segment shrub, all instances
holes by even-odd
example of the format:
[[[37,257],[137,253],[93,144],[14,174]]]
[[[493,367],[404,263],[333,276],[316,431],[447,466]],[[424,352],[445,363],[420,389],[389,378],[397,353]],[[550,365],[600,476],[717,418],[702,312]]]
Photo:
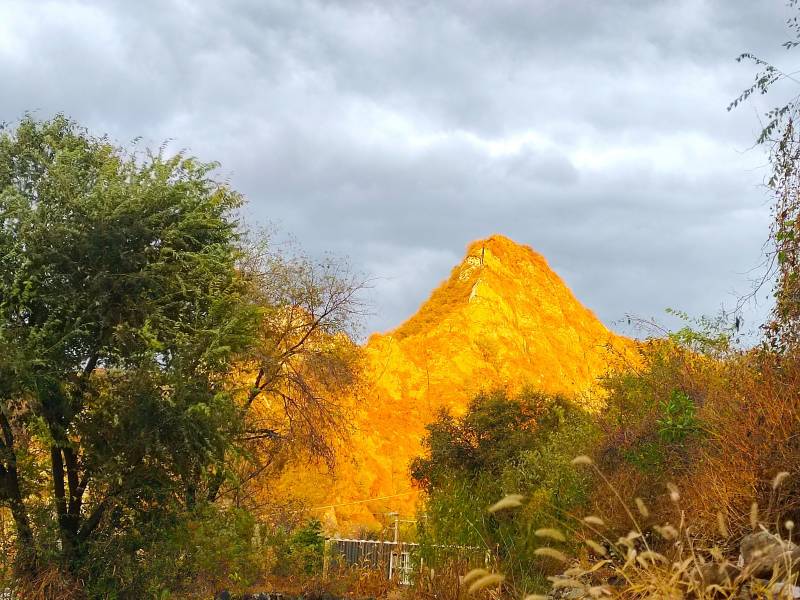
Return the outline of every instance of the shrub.
[[[276,526],[268,535],[266,542],[274,555],[274,563],[271,571],[273,575],[284,577],[296,575],[321,575],[323,564],[325,539],[323,535],[321,522],[317,519],[311,519],[306,522],[297,526],[291,531],[283,526]]]
[[[223,588],[233,591],[244,591],[261,577],[264,571],[263,553],[256,535],[256,521],[248,511],[235,508],[223,509],[209,504],[196,510],[166,519],[152,520],[148,526],[110,539],[87,559],[84,569],[95,573],[88,580],[87,594],[91,597],[114,598],[158,597],[167,592],[178,594],[190,592],[208,596]],[[101,577],[102,573],[113,573],[113,577]]]
[[[499,560],[508,577],[508,582],[521,592],[543,588],[545,571],[534,557],[530,534],[587,501],[592,479],[571,468],[570,461],[576,448],[591,447],[597,432],[591,417],[562,398],[549,396],[527,390],[511,397],[501,391],[476,396],[461,419],[444,413],[429,428],[425,444],[430,456],[414,460],[411,476],[427,491],[426,515],[421,520],[420,535],[424,565],[439,568],[453,559],[475,565],[483,565],[487,551]],[[523,494],[527,501],[515,520],[502,513],[490,514],[485,509],[508,492]]]

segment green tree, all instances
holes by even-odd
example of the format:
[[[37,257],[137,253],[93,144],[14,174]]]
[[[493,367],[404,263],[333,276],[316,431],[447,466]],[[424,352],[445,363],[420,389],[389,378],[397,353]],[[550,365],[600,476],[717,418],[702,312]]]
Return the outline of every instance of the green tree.
[[[74,572],[86,566],[93,548],[104,547],[186,505],[209,467],[223,460],[239,415],[227,377],[232,361],[251,348],[259,314],[237,265],[243,255],[234,213],[243,199],[211,176],[215,167],[182,154],[168,157],[161,153],[130,154],[103,138],[94,137],[66,117],[41,122],[29,117],[0,134],[0,413],[0,500],[13,514],[18,539],[17,570],[28,575],[50,560]]]
[[[460,558],[465,546],[497,552],[510,583],[521,593],[543,588],[545,571],[533,552],[542,542],[531,533],[540,527],[551,527],[562,520],[565,512],[574,509],[587,499],[592,484],[586,473],[575,470],[570,461],[595,443],[597,432],[591,416],[564,399],[528,390],[511,397],[503,391],[480,394],[473,399],[463,417],[457,418],[444,411],[434,423],[427,426],[428,434],[423,442],[427,455],[412,462],[412,479],[428,494],[420,534],[427,563]],[[524,505],[511,516],[503,513],[491,515],[486,509],[504,496],[512,493],[524,495]]]

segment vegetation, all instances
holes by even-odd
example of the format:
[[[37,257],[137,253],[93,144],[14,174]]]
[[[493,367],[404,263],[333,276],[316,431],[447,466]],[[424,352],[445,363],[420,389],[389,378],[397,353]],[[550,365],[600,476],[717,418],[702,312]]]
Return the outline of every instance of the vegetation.
[[[126,598],[207,597],[223,588],[241,592],[270,579],[301,592],[402,594],[379,574],[344,566],[334,574],[323,573],[325,528],[301,506],[278,507],[272,485],[287,465],[310,461],[332,469],[352,422],[350,411],[362,383],[362,355],[351,334],[363,310],[357,295],[363,284],[340,260],[317,262],[242,227],[235,216],[244,199],[214,176],[215,166],[184,154],[127,151],[59,116],[44,122],[29,117],[0,133],[0,467],[0,545],[3,582],[22,598]],[[536,600],[552,589],[568,588],[573,597],[678,598],[773,598],[796,584],[800,551],[791,543],[800,514],[800,142],[795,124],[798,100],[772,110],[759,141],[769,147],[775,198],[771,236],[776,305],[759,347],[737,347],[738,320],[706,319],[637,344],[610,336],[601,352],[593,348],[608,332],[579,306],[568,309],[574,321],[555,346],[529,339],[513,303],[536,303],[547,318],[565,320],[563,307],[577,305],[560,281],[547,289],[561,298],[558,312],[507,273],[501,254],[538,263],[535,273],[548,274],[543,259],[503,238],[490,238],[438,289],[419,317],[372,347],[401,345],[385,395],[398,401],[415,388],[430,405],[431,398],[474,395],[462,414],[443,410],[427,425],[422,454],[411,463],[411,477],[423,494],[417,534],[420,546],[414,587],[404,593],[413,598],[515,597]],[[528,367],[547,355],[554,369],[538,386],[518,391],[509,384],[509,355]],[[732,106],[790,76],[754,56],[744,54],[764,70]],[[592,351],[578,367],[552,349],[569,349],[579,331],[592,332]],[[613,353],[627,366],[607,374],[590,402],[579,396]],[[396,431],[370,448],[377,456],[405,437]],[[469,351],[444,365],[454,340]],[[754,553],[744,550],[753,533],[768,545]],[[800,25],[794,20],[788,49],[800,45]],[[470,332],[466,324],[482,317],[492,326]],[[417,425],[432,414],[422,410],[408,418]],[[777,553],[767,570],[762,558]],[[417,450],[414,441],[396,451]]]
[[[532,553],[536,547],[532,532],[547,525],[586,502],[590,480],[574,470],[570,463],[577,445],[589,444],[597,431],[590,416],[561,398],[526,390],[512,397],[501,391],[479,395],[472,401],[464,417],[456,418],[445,412],[429,427],[425,444],[429,456],[415,460],[412,466],[412,478],[428,493],[421,529],[424,560],[435,563],[458,558],[481,562],[487,552],[499,560],[504,572],[513,576],[522,590],[534,586],[528,580],[542,580],[546,572]],[[509,493],[524,494],[529,500],[515,519],[507,519],[504,514],[490,514],[486,509],[498,499]]]
[[[17,585],[47,596],[140,597],[179,587],[203,573],[244,587],[261,572],[252,534],[257,522],[240,507],[257,508],[260,499],[239,493],[246,483],[289,452],[330,458],[330,440],[341,432],[342,413],[332,396],[353,381],[357,354],[351,342],[340,338],[357,314],[357,282],[335,261],[319,265],[297,255],[282,254],[263,242],[252,243],[235,218],[243,198],[212,176],[215,166],[182,154],[131,153],[91,134],[60,115],[48,122],[28,118],[0,134],[0,251],[4,267],[0,276],[0,502],[12,516],[14,548],[10,556]]]
[[[241,203],[239,195],[209,179],[211,166],[183,156],[127,155],[61,117],[41,124],[29,119],[0,138],[0,250],[5,266],[0,279],[0,358],[2,449],[2,497],[11,509],[17,534],[16,572],[33,576],[46,564],[59,564],[75,575],[95,581],[96,551],[109,545],[135,543],[135,531],[156,527],[193,502],[192,489],[225,449],[227,424],[233,419],[234,405],[224,377],[232,360],[248,346],[257,315],[236,272],[238,235],[231,214]]]
[[[606,378],[607,403],[592,428],[566,446],[575,454],[588,453],[574,460],[577,467],[587,474],[578,511],[564,510],[551,498],[547,524],[539,522],[524,542],[515,542],[491,572],[476,568],[455,584],[454,598],[468,592],[519,597],[530,589],[525,575],[550,570],[549,583],[533,580],[540,587],[529,599],[542,598],[546,589],[568,590],[573,598],[762,598],[791,597],[791,585],[796,584],[798,556],[791,543],[798,516],[800,393],[798,350],[798,226],[800,145],[795,124],[799,107],[796,100],[770,111],[759,142],[768,144],[773,171],[769,183],[775,194],[770,256],[774,261],[776,306],[765,331],[765,344],[753,349],[738,349],[734,343],[738,323],[703,319],[674,333],[642,343],[635,367]],[[481,496],[482,475],[490,481],[504,481],[495,464],[484,465],[461,487],[418,478],[428,491],[436,522],[450,529],[450,537],[469,533],[469,527],[436,512],[453,501],[468,505],[460,511],[478,522],[528,524],[531,505],[539,509],[539,490],[524,487],[524,479],[515,481],[516,487],[494,486],[497,511],[475,516],[486,502]],[[791,76],[751,55],[742,55],[763,67],[755,82],[732,106]],[[460,430],[445,419],[429,433],[430,460],[447,466],[449,456],[441,451],[442,427]],[[766,545],[753,554],[746,548],[752,539],[766,540]],[[512,461],[519,472],[531,468],[520,461]],[[792,18],[789,26],[798,34],[798,19]],[[521,570],[514,566],[519,557],[527,562]],[[790,50],[799,44],[796,38],[785,44]],[[743,564],[736,564],[742,543]]]
[[[431,548],[466,546],[492,550],[490,569],[503,574],[502,589],[512,598],[546,591],[552,583],[593,597],[589,590],[635,598],[706,597],[705,586],[722,582],[703,579],[711,568],[737,562],[739,541],[749,532],[766,530],[790,540],[794,523],[800,519],[797,427],[800,422],[800,369],[796,353],[762,348],[740,350],[725,344],[727,329],[715,334],[708,328],[693,333],[690,329],[642,344],[639,367],[606,378],[607,405],[600,415],[586,415],[564,401],[535,395],[510,398],[501,393],[478,396],[461,420],[444,414],[430,426],[426,446],[430,456],[415,462],[413,476],[428,493],[423,531]],[[730,595],[762,585],[764,595],[775,591],[766,582],[738,572],[729,578]],[[445,565],[460,558],[441,551],[426,554],[426,564]],[[579,453],[592,456],[589,469],[575,469],[570,460]],[[655,562],[630,559],[628,546],[638,553],[654,552]],[[675,489],[686,491],[676,505]],[[459,594],[471,586],[455,583]],[[758,506],[755,525],[752,506]]]
[[[312,519],[299,525],[292,531],[287,531],[281,527],[276,528],[269,537],[268,544],[275,552],[272,574],[285,577],[293,575],[318,575],[322,573],[324,553],[324,540],[321,522],[317,519]]]

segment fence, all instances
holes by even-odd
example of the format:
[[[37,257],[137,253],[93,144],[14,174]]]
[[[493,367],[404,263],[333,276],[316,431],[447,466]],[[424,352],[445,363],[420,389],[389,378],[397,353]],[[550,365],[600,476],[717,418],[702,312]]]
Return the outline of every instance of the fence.
[[[413,582],[414,568],[422,565],[423,561],[419,554],[419,543],[352,539],[328,538],[325,544],[324,573],[326,577],[332,568],[353,567],[382,570],[387,579],[394,580],[403,585],[409,585]],[[487,550],[475,547],[459,546],[433,546],[428,549],[437,550],[449,556],[457,555],[466,563],[481,564],[488,569],[493,555]]]
[[[412,581],[413,562],[411,557],[418,547],[416,543],[370,540],[330,538],[326,540],[324,570],[326,576],[330,569],[338,566],[378,569],[383,571],[387,579],[396,580],[403,585],[409,585]]]

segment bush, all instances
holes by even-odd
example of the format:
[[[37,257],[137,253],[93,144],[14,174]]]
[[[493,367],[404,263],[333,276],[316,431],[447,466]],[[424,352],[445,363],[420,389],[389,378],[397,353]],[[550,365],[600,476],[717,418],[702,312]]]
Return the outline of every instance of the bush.
[[[267,544],[271,549],[274,556],[274,563],[271,571],[273,575],[283,577],[299,575],[309,576],[322,574],[325,539],[323,535],[321,522],[317,519],[312,519],[288,531],[285,527],[279,526],[274,528],[268,535]]]
[[[592,514],[581,518],[577,515],[569,516],[565,531],[552,527],[534,532],[540,546],[534,553],[541,560],[560,567],[560,573],[548,577],[555,596],[589,600],[595,598],[627,598],[645,600],[693,598],[699,600],[734,598],[754,600],[795,597],[792,587],[798,580],[800,552],[792,540],[795,522],[770,523],[755,502],[749,511],[749,535],[744,538],[731,534],[726,517],[719,513],[714,537],[703,536],[686,517],[680,490],[676,485],[668,485],[666,497],[671,506],[674,520],[660,523],[643,500],[623,498],[588,456],[578,456],[572,461],[576,468],[592,470],[628,518],[628,533],[617,536],[600,515]],[[458,591],[473,581],[469,593],[499,583],[508,588],[506,576],[498,572],[475,569],[464,575],[454,589]],[[789,476],[788,472],[780,472],[772,479],[770,505],[779,499],[782,486]],[[532,595],[525,600],[545,600],[554,596]]]
[[[165,519],[154,520],[146,527],[106,540],[88,558],[83,570],[93,576],[85,578],[91,583],[86,591],[90,597],[113,598],[160,598],[163,593],[211,595],[221,589],[243,591],[260,579],[264,572],[263,552],[256,535],[256,521],[248,511],[234,508],[224,509],[209,504],[194,511]],[[102,577],[102,573],[113,573],[113,577]]]
[[[512,398],[502,391],[479,395],[471,403],[466,414],[458,419],[444,412],[431,426],[425,443],[430,456],[416,459],[412,466],[412,477],[427,493],[426,515],[421,520],[422,557],[427,566],[440,567],[450,561],[460,561],[482,566],[487,552],[497,557],[511,584],[520,592],[542,589],[547,571],[534,558],[531,532],[563,518],[565,513],[586,503],[592,479],[569,465],[576,449],[594,445],[597,431],[590,416],[564,399],[526,390]],[[503,513],[489,514],[487,508],[509,492],[522,494],[528,499],[514,520]]]

